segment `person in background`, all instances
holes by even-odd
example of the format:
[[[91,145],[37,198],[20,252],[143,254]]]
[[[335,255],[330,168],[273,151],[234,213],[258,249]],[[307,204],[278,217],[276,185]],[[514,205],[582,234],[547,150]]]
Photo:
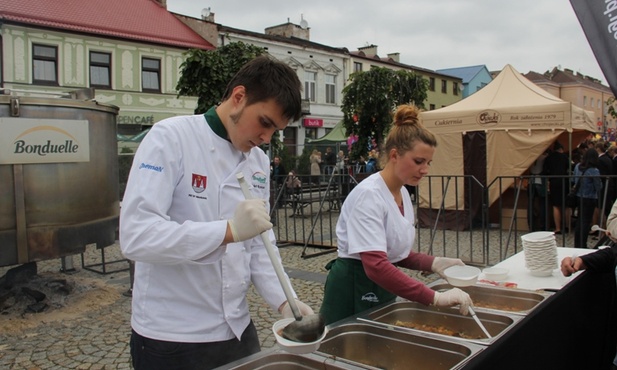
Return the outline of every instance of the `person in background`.
[[[566,212],[565,201],[565,196],[569,190],[569,186],[566,186],[566,180],[564,176],[568,175],[570,164],[568,157],[564,152],[564,146],[557,140],[553,147],[553,151],[548,154],[544,161],[543,168],[543,174],[547,176],[554,176],[548,178],[549,184],[549,194],[550,204],[552,205],[553,217],[555,225],[555,234],[562,234],[564,223],[566,233],[569,228],[569,221],[564,213]]]
[[[347,158],[346,158],[343,150],[339,150],[339,151],[336,158],[336,169],[339,174],[344,174],[345,172],[345,168],[347,160]]]
[[[258,334],[250,316],[247,295],[249,288],[253,285],[270,307],[286,317],[294,317],[259,234],[266,231],[274,243],[268,211],[270,160],[258,146],[269,143],[275,131],[284,129],[291,120],[298,120],[301,114],[301,84],[294,70],[283,63],[263,55],[244,65],[228,84],[223,101],[203,114],[168,118],[154,125],[137,150],[131,170],[121,210],[120,223],[120,246],[125,257],[135,262],[131,323],[132,333],[130,341],[132,364],[135,370],[180,369],[208,369],[215,368],[260,351]],[[245,199],[235,176],[241,172],[249,182],[253,199]],[[314,310],[298,300],[302,315],[310,315]]]
[[[593,147],[586,150],[581,162],[575,166],[573,181],[581,181],[576,195],[580,198],[579,205],[578,216],[575,228],[575,237],[574,244],[575,248],[587,248],[587,241],[593,218],[593,214],[598,202],[598,198],[602,188],[602,184],[599,177],[600,173],[598,169],[598,153]]]
[[[606,235],[612,240],[613,244],[609,247],[602,248],[595,252],[577,257],[566,257],[562,259],[560,267],[563,275],[567,277],[579,271],[586,270],[598,273],[613,273],[617,276],[617,243],[617,238],[614,237],[617,236],[617,201],[612,206],[607,221],[607,231]],[[617,370],[617,356],[616,354],[611,369]],[[615,284],[611,289],[616,289]]]
[[[547,191],[546,180],[541,176],[544,170],[544,161],[548,155],[548,151],[546,151],[539,156],[530,168],[530,173],[531,177],[529,182],[528,191],[529,201],[528,224],[531,231],[547,230],[547,204],[546,199]]]
[[[270,175],[271,183],[272,184],[276,185],[274,186],[271,185],[273,193],[273,199],[278,199],[277,208],[283,207],[285,194],[280,194],[280,190],[284,183],[287,176],[287,172],[279,156],[275,156],[271,164],[271,171]]]
[[[275,156],[271,164],[271,179],[277,186],[281,186],[284,182],[287,175],[287,171],[286,171],[284,166],[281,162],[280,156]]]
[[[323,159],[324,175],[326,175],[326,181],[329,176],[335,170],[337,159],[331,147],[327,147],[325,152],[323,155]]]
[[[374,149],[370,151],[368,155],[368,159],[365,166],[365,171],[368,173],[373,173],[377,172],[377,153]]]
[[[611,208],[610,207],[614,200],[614,195],[612,181],[610,178],[613,172],[613,166],[612,159],[607,152],[608,146],[606,142],[602,140],[600,140],[595,143],[594,147],[598,153],[598,167],[601,177],[602,188],[598,197],[598,203],[594,212],[594,216],[592,224],[597,224],[602,227],[605,225],[605,218],[609,213]],[[599,236],[599,231],[592,232],[590,229],[590,235]]]
[[[285,182],[287,195],[291,201],[292,213],[289,217],[294,217],[295,215],[299,215],[301,210],[298,207],[298,197],[300,196],[302,183],[298,177],[295,170],[291,170],[288,174]]]
[[[434,135],[421,125],[418,119],[419,109],[411,104],[398,107],[394,115],[394,126],[386,138],[382,170],[370,176],[358,184],[349,194],[343,205],[336,227],[336,234],[338,242],[338,258],[328,264],[329,273],[325,284],[324,297],[320,312],[328,324],[335,322],[373,307],[393,300],[398,296],[427,305],[450,306],[459,304],[461,312],[466,314],[472,302],[468,294],[457,288],[442,292],[436,292],[401,271],[397,267],[436,272],[442,276],[445,269],[451,266],[464,264],[460,259],[437,257],[412,251],[416,233],[414,209],[404,184],[416,185],[427,174],[437,143]]]
[[[364,156],[360,156],[358,160],[354,163],[354,175],[357,174],[365,172],[366,161]]]
[[[309,157],[310,167],[311,182],[315,184],[319,184],[320,180],[321,173],[320,164],[322,163],[321,154],[317,149],[314,149]]]

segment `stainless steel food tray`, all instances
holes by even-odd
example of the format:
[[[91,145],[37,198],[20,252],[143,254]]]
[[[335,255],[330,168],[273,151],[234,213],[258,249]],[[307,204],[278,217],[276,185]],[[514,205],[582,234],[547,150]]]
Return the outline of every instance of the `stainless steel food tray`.
[[[481,329],[471,316],[465,316],[459,313],[458,309],[452,308],[441,308],[433,306],[426,306],[412,301],[397,301],[358,316],[358,320],[389,328],[396,328],[403,331],[414,333],[421,333],[431,337],[488,345],[494,342],[521,320],[524,316],[500,313],[476,311],[478,317],[489,332],[494,337],[490,339],[485,336]],[[417,328],[409,328],[396,323],[399,322],[440,328],[446,331],[453,331],[455,335],[437,333]],[[459,336],[462,334],[471,338]]]
[[[421,334],[395,330],[353,320],[345,323],[341,323],[331,328],[319,348],[317,353],[368,369],[432,369],[436,370],[447,369],[458,369],[486,347],[473,344],[433,338]]]
[[[475,309],[499,312],[504,312],[512,314],[526,315],[545,300],[553,294],[542,291],[535,291],[512,288],[504,288],[481,285],[475,285],[471,286],[459,288],[469,294],[474,304]],[[454,288],[442,280],[438,281],[429,285],[433,290],[442,291]]]

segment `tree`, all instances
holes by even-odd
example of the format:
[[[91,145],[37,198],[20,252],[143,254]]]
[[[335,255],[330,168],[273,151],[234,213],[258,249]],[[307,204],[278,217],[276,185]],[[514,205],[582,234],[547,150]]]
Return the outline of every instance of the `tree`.
[[[607,100],[606,104],[608,107],[607,111],[608,115],[612,116],[613,118],[617,118],[617,112],[615,108],[615,104],[616,100],[615,97],[612,97]]]
[[[181,74],[176,88],[179,96],[198,96],[198,104],[195,110],[195,114],[205,113],[211,107],[219,103],[222,98],[228,83],[243,65],[256,57],[265,53],[263,48],[240,42],[234,42],[213,50],[207,51],[196,49],[191,49],[186,52],[186,59],[181,66]]]
[[[356,72],[350,76],[351,83],[342,90],[344,94],[342,108],[343,116],[343,123],[347,135],[357,135],[358,140],[352,147],[350,157],[355,159],[367,154],[370,140],[374,139],[379,147],[391,124],[393,112],[398,105],[412,103],[422,108],[427,96],[428,81],[411,71],[402,70],[396,71],[381,67],[376,67],[366,72]]]

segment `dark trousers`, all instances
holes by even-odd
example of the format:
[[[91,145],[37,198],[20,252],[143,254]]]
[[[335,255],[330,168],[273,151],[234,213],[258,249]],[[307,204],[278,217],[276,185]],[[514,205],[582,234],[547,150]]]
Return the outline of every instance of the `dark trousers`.
[[[587,241],[593,219],[593,215],[597,204],[597,199],[583,198],[579,200],[578,220],[576,224],[574,236],[575,236],[575,248],[587,248]]]
[[[130,342],[132,363],[135,370],[198,370],[212,369],[261,351],[257,332],[252,320],[242,335],[240,342],[235,338],[226,341],[201,343],[188,343],[161,341],[147,338],[140,335],[133,330]]]

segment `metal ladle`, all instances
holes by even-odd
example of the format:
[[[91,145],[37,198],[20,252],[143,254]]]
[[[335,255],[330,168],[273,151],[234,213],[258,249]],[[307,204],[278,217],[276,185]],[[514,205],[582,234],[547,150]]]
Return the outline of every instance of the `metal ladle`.
[[[486,336],[490,339],[493,337],[491,335],[479,319],[476,314],[472,307],[470,305],[469,310],[469,312],[473,318],[482,330]]]
[[[295,320],[285,327],[281,334],[286,339],[298,342],[313,342],[319,339],[323,335],[325,328],[325,321],[321,315],[315,314],[304,316],[301,314],[294,297],[290,285],[285,277],[283,267],[279,259],[269,238],[267,231],[260,234],[271,262],[275,270],[278,279],[282,287],[290,307],[294,316]],[[248,185],[242,173],[238,173],[236,176],[245,198],[250,200],[252,197]]]

